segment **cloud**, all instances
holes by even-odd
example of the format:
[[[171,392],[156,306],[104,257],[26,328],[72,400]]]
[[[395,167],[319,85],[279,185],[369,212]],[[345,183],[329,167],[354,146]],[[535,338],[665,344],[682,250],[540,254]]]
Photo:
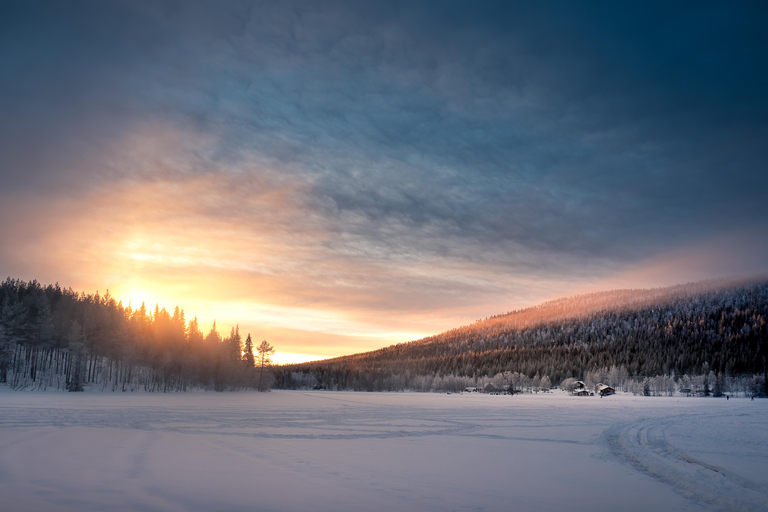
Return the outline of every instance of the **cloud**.
[[[553,10],[534,4],[487,3],[468,9],[464,3],[290,2],[175,3],[171,2],[66,3],[3,5],[0,18],[0,174],[0,209],[1,225],[0,267],[15,276],[60,282],[88,289],[123,286],[163,293],[180,304],[204,292],[211,303],[258,307],[289,323],[275,308],[305,318],[304,327],[312,333],[310,311],[322,311],[331,321],[314,320],[340,336],[342,319],[360,332],[431,332],[612,278],[691,247],[704,247],[738,229],[759,231],[768,213],[766,158],[765,41],[759,4],[701,6],[698,10],[652,3],[644,7],[559,5]],[[760,248],[736,237],[748,258],[732,258],[733,265],[704,265],[701,277],[761,267]],[[670,281],[685,274],[679,264],[663,275]]]

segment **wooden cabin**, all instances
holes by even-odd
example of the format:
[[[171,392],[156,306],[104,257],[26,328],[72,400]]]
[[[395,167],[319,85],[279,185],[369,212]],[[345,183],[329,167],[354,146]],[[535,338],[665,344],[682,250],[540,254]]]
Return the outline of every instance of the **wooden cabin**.
[[[595,388],[596,392],[600,394],[601,398],[603,396],[607,396],[615,394],[615,389],[612,387],[600,383],[598,384],[597,384]]]
[[[576,381],[573,388],[572,396],[589,396],[589,392],[584,382],[582,381]]]

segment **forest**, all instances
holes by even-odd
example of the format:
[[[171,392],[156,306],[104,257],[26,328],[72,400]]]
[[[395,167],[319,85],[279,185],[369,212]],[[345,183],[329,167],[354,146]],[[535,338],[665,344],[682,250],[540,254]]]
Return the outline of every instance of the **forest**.
[[[712,281],[644,290],[617,290],[576,296],[498,315],[441,334],[364,353],[304,364],[272,366],[269,356],[275,351],[266,340],[256,347],[249,333],[244,340],[237,326],[225,337],[218,332],[215,323],[205,335],[196,317],[186,321],[184,310],[125,306],[109,295],[77,293],[70,289],[7,278],[0,286],[0,383],[14,389],[28,389],[184,391],[195,388],[216,391],[271,388],[376,391],[460,391],[465,389],[537,391],[559,386],[565,389],[578,378],[591,387],[600,382],[631,392],[654,395],[671,394],[683,388],[708,394],[737,393],[768,396],[768,281]]]
[[[685,389],[692,387],[716,394],[728,391],[764,396],[768,393],[768,280],[724,281],[720,280],[644,290],[617,290],[584,295],[548,302],[538,306],[491,317],[438,335],[369,352],[316,362],[282,366],[275,373],[277,388],[315,387],[328,389],[391,390],[411,389],[456,391],[468,387],[538,389],[560,384],[570,379],[582,379],[590,383],[602,382],[629,391],[657,394],[669,393],[670,388]]]
[[[143,303],[138,307],[125,306],[109,295],[79,293],[54,285],[42,286],[37,281],[25,282],[8,278],[0,286],[0,384],[4,383],[12,389],[63,389],[81,391],[86,388],[116,391],[140,390],[169,392],[197,388],[221,391],[253,388],[267,390],[272,382],[270,355],[275,351],[265,340],[255,347],[250,335],[243,339],[236,325],[225,338],[216,330],[216,322],[204,336],[196,316],[187,322],[183,310],[176,307],[172,313],[157,306],[150,312]]]

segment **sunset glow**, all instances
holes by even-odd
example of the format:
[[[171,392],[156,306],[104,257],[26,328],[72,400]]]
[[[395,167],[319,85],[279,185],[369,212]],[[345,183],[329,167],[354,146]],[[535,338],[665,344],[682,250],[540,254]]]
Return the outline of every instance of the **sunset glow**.
[[[768,261],[763,87],[731,59],[722,58],[722,70],[685,53],[737,55],[760,60],[727,34],[743,32],[741,25],[724,26],[722,39],[699,32],[678,58],[658,59],[611,27],[632,25],[635,16],[567,9],[570,15],[554,21],[544,9],[482,9],[468,17],[449,8],[436,17],[412,5],[397,9],[333,5],[319,9],[269,5],[258,15],[194,4],[167,11],[153,3],[105,5],[102,15],[72,7],[38,24],[35,14],[19,7],[18,44],[4,46],[10,77],[0,88],[0,173],[0,271],[4,276],[55,284],[90,293],[108,291],[124,304],[181,308],[207,331],[215,321],[224,334],[234,326],[277,347],[276,361],[339,356],[424,337],[495,314],[590,290],[665,285],[715,277],[766,272]],[[673,48],[680,42],[660,30],[658,46]],[[687,73],[676,73],[678,62],[691,63]],[[717,39],[731,42],[708,51]]]

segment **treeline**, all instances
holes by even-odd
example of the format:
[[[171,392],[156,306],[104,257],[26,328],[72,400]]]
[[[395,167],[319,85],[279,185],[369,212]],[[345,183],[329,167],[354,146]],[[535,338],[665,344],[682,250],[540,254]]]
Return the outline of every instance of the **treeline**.
[[[105,390],[184,391],[192,387],[221,391],[259,387],[266,390],[271,384],[271,372],[267,364],[273,348],[263,341],[256,357],[250,334],[243,340],[237,326],[225,338],[217,331],[215,321],[208,334],[203,334],[196,317],[187,321],[183,310],[176,307],[172,313],[157,306],[150,312],[143,303],[137,308],[125,306],[109,295],[77,293],[56,285],[43,286],[35,281],[25,282],[9,278],[0,285],[0,381],[13,389],[64,389],[79,391],[87,387]]]
[[[280,367],[276,374],[276,386],[284,388],[303,387],[309,382],[328,389],[354,389],[367,390],[413,388],[414,379],[462,379],[489,378],[509,372],[522,375],[529,379],[545,376],[555,384],[569,378],[582,379],[589,373],[612,367],[625,369],[628,383],[643,377],[666,376],[679,379],[686,375],[715,375],[723,378],[744,375],[755,376],[764,384],[759,394],[766,394],[765,384],[768,378],[768,281],[735,283],[707,282],[648,290],[620,290],[586,295],[550,302],[540,306],[493,317],[442,334],[365,353],[328,360]]]
[[[520,373],[507,371],[490,376],[428,375],[412,375],[408,373],[385,376],[381,375],[372,378],[365,376],[347,381],[346,387],[334,379],[334,374],[319,372],[292,371],[288,373],[280,369],[278,375],[280,386],[291,389],[323,389],[334,390],[447,392],[478,391],[483,393],[502,394],[532,393],[547,392],[556,387],[571,393],[578,379],[568,377],[555,386],[547,375],[530,377]],[[698,375],[685,375],[679,376],[663,375],[650,377],[630,376],[624,367],[610,367],[587,372],[583,379],[588,390],[595,391],[598,384],[606,384],[619,391],[648,396],[673,396],[677,393],[692,396],[766,396],[766,380],[764,375],[748,375],[728,376],[711,371]]]

